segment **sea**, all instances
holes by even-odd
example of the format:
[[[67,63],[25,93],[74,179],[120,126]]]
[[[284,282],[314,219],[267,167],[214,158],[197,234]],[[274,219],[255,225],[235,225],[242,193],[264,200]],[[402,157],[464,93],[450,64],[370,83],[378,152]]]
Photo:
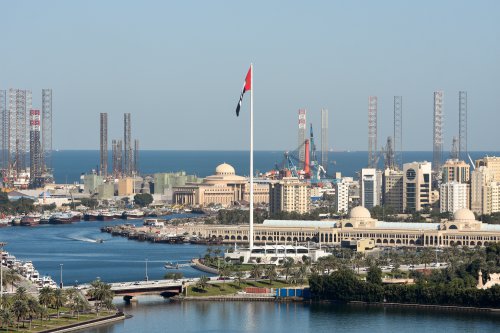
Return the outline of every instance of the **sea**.
[[[166,151],[144,150],[139,152],[138,170],[141,174],[146,175],[161,172],[172,172],[181,171],[201,177],[205,177],[213,174],[216,166],[224,162],[232,165],[238,175],[249,175],[249,151],[197,151],[193,150],[187,151]],[[52,167],[54,171],[54,176],[57,183],[70,183],[79,182],[82,174],[91,172],[98,169],[99,161],[99,150],[62,150],[52,152]],[[368,156],[366,151],[328,152],[328,162],[325,168],[330,176],[338,172],[345,176],[355,176],[356,172],[367,166]],[[283,166],[285,151],[254,151],[254,169],[256,173],[269,171]],[[430,151],[409,151],[402,153],[402,163],[417,161],[432,161],[434,154]],[[500,156],[500,152],[487,151],[468,152],[473,160],[486,156]],[[449,152],[443,152],[443,160],[450,156]],[[108,162],[109,169],[112,165],[111,153],[109,153],[110,158]],[[383,159],[379,158],[379,167],[383,167]],[[287,152],[292,156],[297,156],[296,152]]]

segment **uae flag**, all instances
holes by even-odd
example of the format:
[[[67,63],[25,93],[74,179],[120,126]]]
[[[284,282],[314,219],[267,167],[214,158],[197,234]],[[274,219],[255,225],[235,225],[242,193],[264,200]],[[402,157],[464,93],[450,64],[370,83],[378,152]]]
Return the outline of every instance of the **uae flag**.
[[[236,115],[239,116],[239,114],[242,102],[243,96],[247,90],[248,91],[251,90],[251,69],[250,67],[246,76],[242,91],[240,96],[239,101],[236,108]]]

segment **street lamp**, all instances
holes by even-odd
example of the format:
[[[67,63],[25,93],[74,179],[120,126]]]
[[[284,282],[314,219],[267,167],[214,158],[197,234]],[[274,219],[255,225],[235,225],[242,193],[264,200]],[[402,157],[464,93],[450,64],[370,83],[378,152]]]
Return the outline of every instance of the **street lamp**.
[[[145,281],[148,281],[148,260],[146,257],[145,262]]]
[[[63,286],[63,264],[60,264],[60,287],[62,290]]]
[[[7,243],[5,242],[0,242],[0,309],[3,309],[3,247],[7,245]]]

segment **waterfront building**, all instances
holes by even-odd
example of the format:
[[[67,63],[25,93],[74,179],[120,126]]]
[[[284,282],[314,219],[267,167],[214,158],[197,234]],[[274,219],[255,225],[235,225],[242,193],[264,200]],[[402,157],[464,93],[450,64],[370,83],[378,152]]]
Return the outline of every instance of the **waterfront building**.
[[[127,177],[118,180],[118,196],[129,196],[135,193],[134,189],[135,183],[135,179],[131,177]]]
[[[432,167],[430,162],[425,161],[423,162],[419,162],[405,163],[403,167],[403,172],[404,176],[403,181],[403,211],[408,212],[420,211],[425,208],[430,208],[431,202],[431,187],[432,179],[431,175],[432,171]]]
[[[380,192],[379,187],[381,185],[377,176],[377,170],[374,168],[364,168],[361,170],[360,183],[360,187],[361,205],[366,208],[370,209],[380,204],[379,199],[379,194]]]
[[[171,191],[173,187],[183,186],[187,183],[198,183],[198,178],[194,175],[187,175],[185,171],[180,171],[178,172],[160,173],[156,173],[153,175],[154,183],[154,194],[166,195],[170,193],[171,198]]]
[[[348,212],[349,208],[349,184],[347,183],[341,182],[335,184],[335,198],[336,202],[337,212],[342,213],[344,214]]]
[[[477,214],[483,214],[483,212],[487,210],[486,205],[484,199],[485,197],[483,193],[485,187],[489,184],[494,181],[494,175],[492,171],[488,167],[484,166],[479,166],[472,172],[471,181],[471,210]]]
[[[342,241],[351,241],[367,239],[373,240],[376,246],[424,246],[437,247],[460,246],[486,246],[492,243],[500,242],[500,225],[486,224],[476,220],[474,215],[469,209],[460,209],[453,214],[453,219],[439,223],[393,222],[379,221],[371,218],[370,213],[366,208],[359,206],[351,210],[349,218],[341,220],[303,221],[281,220],[268,220],[254,226],[254,242],[258,244],[289,244],[313,242],[331,245],[340,245]],[[186,227],[189,233],[231,244],[248,242],[248,224],[243,225],[199,225]]]
[[[224,163],[216,167],[215,174],[207,177],[200,183],[187,183],[183,186],[176,186],[172,187],[173,195],[173,203],[194,206],[198,206],[219,205],[225,207],[232,205],[237,202],[249,201],[249,183],[248,178],[236,175],[235,170],[231,165]],[[261,184],[257,182],[254,185],[254,203],[259,204],[267,204],[269,201],[269,186],[267,183]]]
[[[269,210],[271,215],[282,211],[287,212],[307,213],[310,209],[311,198],[309,185],[295,177],[286,177],[277,182],[270,183],[269,192]]]
[[[477,169],[482,166],[488,167],[488,169],[492,172],[493,176],[493,181],[500,182],[500,157],[493,157],[487,156],[480,159],[476,160],[476,169]]]
[[[105,183],[98,185],[97,190],[98,195],[97,198],[101,200],[106,199],[111,199],[114,197],[115,189],[114,190],[115,187],[113,183],[108,183],[110,182],[106,183]]]
[[[99,185],[103,184],[103,177],[94,173],[90,174],[87,174],[83,176],[84,186],[84,192],[89,194],[93,194],[97,192],[97,189]]]
[[[448,212],[452,213],[460,209],[467,208],[469,207],[469,195],[468,184],[461,183],[456,181],[451,181],[453,182],[442,183],[440,187],[440,213]]]
[[[448,159],[442,167],[442,182],[444,183],[451,182],[455,181],[461,183],[468,183],[470,179],[470,168],[469,164],[464,161],[456,159]]]
[[[392,208],[395,212],[399,213],[403,212],[403,171],[394,169],[386,168],[388,169],[384,170],[382,181],[382,204],[388,208]]]

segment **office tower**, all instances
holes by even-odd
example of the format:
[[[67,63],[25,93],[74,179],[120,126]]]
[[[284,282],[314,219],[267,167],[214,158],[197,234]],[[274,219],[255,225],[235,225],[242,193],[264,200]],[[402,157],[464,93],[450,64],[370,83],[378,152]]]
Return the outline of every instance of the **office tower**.
[[[393,210],[397,213],[403,213],[403,171],[398,169],[398,170],[387,168],[383,172],[382,189],[382,203],[384,207],[389,208]]]
[[[377,170],[373,168],[364,168],[361,170],[360,185],[360,189],[361,205],[366,208],[370,209],[378,205],[379,205],[379,195],[380,191],[379,188],[381,185],[378,180],[377,174]]]
[[[404,181],[403,179],[403,210],[406,212],[412,212],[419,211],[425,208],[430,208],[431,201],[432,167],[430,162],[424,161],[426,162],[419,162],[405,163],[403,166]]]

